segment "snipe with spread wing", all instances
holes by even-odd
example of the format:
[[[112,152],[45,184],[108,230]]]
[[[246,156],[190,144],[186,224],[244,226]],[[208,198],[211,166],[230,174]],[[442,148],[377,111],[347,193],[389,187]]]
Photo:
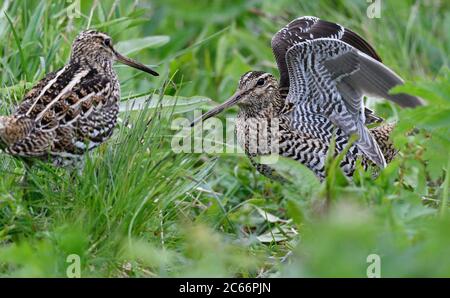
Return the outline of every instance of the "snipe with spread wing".
[[[116,51],[109,36],[103,33],[93,30],[88,30],[80,33],[73,43],[69,63],[57,71],[48,74],[31,89],[25,96],[22,102],[10,116],[0,116],[0,144],[8,154],[25,158],[38,158],[50,161],[59,166],[71,164],[79,160],[81,155],[105,142],[112,134],[116,124],[119,109],[120,91],[120,86],[117,75],[113,68],[113,63],[117,61],[155,76],[159,75],[155,71],[144,65],[122,55]]]
[[[403,83],[402,79],[382,63],[380,58],[373,48],[361,37],[347,28],[315,17],[301,17],[291,22],[274,35],[272,42],[272,48],[280,73],[279,83],[272,74],[256,71],[249,71],[241,77],[237,91],[229,100],[204,114],[192,124],[209,118],[236,104],[240,107],[236,125],[238,141],[259,171],[268,177],[275,177],[274,172],[268,165],[257,163],[253,157],[271,154],[277,154],[297,160],[307,166],[322,180],[325,176],[325,164],[327,153],[334,134],[335,138],[335,154],[342,152],[348,143],[351,135],[356,135],[357,139],[343,159],[340,165],[344,173],[349,177],[353,174],[358,156],[362,158],[362,163],[366,168],[371,162],[382,168],[395,156],[396,151],[388,138],[394,124],[385,124],[369,130],[366,124],[384,121],[364,106],[363,96],[368,95],[381,98],[386,98],[404,107],[412,107],[423,104],[420,99],[406,94],[389,95],[389,90],[395,86]]]

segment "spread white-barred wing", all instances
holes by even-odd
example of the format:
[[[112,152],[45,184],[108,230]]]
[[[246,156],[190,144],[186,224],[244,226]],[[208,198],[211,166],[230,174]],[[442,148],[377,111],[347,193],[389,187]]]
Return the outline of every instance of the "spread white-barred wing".
[[[342,41],[330,38],[320,38],[296,44],[287,51],[286,61],[289,77],[289,91],[287,100],[293,103],[296,109],[310,111],[323,114],[348,135],[357,134],[359,138],[356,143],[366,156],[379,166],[384,167],[386,163],[379,147],[365,125],[365,118],[363,96],[365,94],[389,99],[405,107],[411,107],[423,104],[418,98],[405,94],[390,95],[389,90],[393,87],[403,83],[400,77],[381,63]]]
[[[354,51],[330,60],[326,61],[325,64],[332,74],[336,74],[346,68],[351,68],[355,65],[358,66],[356,72],[347,74],[343,73],[342,80],[338,80],[338,88],[345,98],[358,95],[359,99],[363,95],[369,95],[375,97],[388,99],[396,103],[402,107],[414,107],[423,105],[422,100],[417,97],[402,93],[394,94],[390,94],[390,90],[397,85],[401,85],[405,82],[397,74],[383,64],[358,51]]]
[[[273,36],[271,45],[278,67],[280,74],[280,88],[289,88],[289,76],[285,59],[287,51],[294,45],[305,41],[320,38],[331,38],[341,40],[381,62],[381,59],[371,45],[356,33],[347,28],[335,23],[326,21],[312,16],[303,16],[292,21],[280,30]]]

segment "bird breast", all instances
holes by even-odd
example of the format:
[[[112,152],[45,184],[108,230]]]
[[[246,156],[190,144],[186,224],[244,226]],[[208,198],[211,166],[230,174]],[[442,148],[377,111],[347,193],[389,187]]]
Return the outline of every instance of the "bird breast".
[[[236,132],[238,144],[242,147],[247,155],[253,156],[273,154],[278,154],[279,128],[279,118],[275,117],[263,117],[259,116],[253,117],[247,117],[240,113],[237,118],[236,123]]]

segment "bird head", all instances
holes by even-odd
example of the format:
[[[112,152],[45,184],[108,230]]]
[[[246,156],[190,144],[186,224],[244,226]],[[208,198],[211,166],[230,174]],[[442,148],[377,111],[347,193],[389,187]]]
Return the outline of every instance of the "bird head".
[[[250,71],[241,76],[237,90],[230,98],[220,105],[205,113],[200,117],[192,122],[191,125],[192,126],[199,122],[214,116],[231,107],[237,104],[243,111],[252,111],[257,112],[274,105],[278,104],[279,97],[278,82],[272,74],[259,71]]]
[[[73,61],[82,58],[93,60],[89,62],[100,63],[105,61],[110,62],[116,61],[158,77],[158,73],[145,65],[130,58],[124,56],[117,51],[114,47],[111,37],[104,33],[93,30],[87,30],[80,33],[76,38],[72,45],[71,60]]]

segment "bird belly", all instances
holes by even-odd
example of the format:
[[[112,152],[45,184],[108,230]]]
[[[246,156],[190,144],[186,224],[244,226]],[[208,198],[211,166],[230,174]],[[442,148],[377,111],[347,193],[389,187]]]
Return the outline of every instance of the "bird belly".
[[[288,117],[291,119],[295,119],[295,121],[290,121],[290,128],[299,133],[304,135],[306,140],[310,139],[314,139],[320,142],[326,148],[325,151],[321,151],[308,158],[306,157],[302,157],[303,163],[315,172],[320,172],[319,178],[323,174],[324,168],[320,165],[324,165],[333,137],[335,142],[335,155],[343,151],[346,147],[348,143],[348,138],[344,132],[333,124],[328,118],[320,114],[310,113],[312,112],[303,111],[300,113],[295,114],[295,117]],[[361,156],[361,152],[356,145],[352,145],[349,149],[348,152],[341,162],[340,167],[347,176],[352,176],[356,163],[357,159]],[[303,149],[307,151],[313,149]],[[310,147],[314,145],[313,142]]]

